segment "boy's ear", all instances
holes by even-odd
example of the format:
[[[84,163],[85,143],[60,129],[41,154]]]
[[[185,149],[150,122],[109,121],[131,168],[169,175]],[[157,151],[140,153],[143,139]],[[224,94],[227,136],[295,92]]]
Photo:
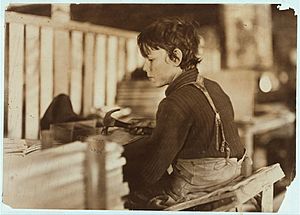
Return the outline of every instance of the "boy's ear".
[[[176,66],[179,66],[182,61],[182,57],[183,57],[182,51],[178,48],[175,48],[173,51],[173,57],[172,59],[168,59]]]

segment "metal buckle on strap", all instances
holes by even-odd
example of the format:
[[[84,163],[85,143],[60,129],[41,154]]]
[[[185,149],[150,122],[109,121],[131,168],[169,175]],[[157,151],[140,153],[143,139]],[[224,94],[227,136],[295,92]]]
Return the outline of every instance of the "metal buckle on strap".
[[[217,112],[215,114],[216,119],[220,122],[221,120],[220,114]]]

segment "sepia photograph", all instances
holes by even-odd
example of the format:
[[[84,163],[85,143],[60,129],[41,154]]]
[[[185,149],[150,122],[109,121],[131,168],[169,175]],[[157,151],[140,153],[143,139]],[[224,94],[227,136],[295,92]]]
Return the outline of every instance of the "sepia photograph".
[[[124,212],[159,211],[222,212],[238,213],[253,212],[257,213],[278,212],[289,192],[288,187],[296,183],[296,89],[297,57],[297,17],[295,9],[280,10],[279,4],[257,4],[139,3],[10,3],[4,8],[3,51],[3,103],[2,145],[3,155],[2,204],[11,212],[16,209],[82,210],[95,212],[105,210]]]

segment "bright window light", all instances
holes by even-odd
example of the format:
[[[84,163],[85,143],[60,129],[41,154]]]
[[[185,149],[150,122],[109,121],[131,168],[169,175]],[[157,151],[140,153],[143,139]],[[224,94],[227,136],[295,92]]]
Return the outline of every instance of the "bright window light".
[[[272,89],[272,85],[270,77],[266,74],[263,74],[260,79],[259,83],[259,87],[262,92],[267,93],[271,91]]]

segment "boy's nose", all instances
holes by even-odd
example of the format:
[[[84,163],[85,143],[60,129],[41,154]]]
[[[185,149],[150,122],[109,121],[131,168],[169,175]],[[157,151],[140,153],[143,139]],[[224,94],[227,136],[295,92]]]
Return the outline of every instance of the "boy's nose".
[[[149,71],[149,67],[146,62],[145,62],[143,66],[143,70],[147,72],[147,75]]]

